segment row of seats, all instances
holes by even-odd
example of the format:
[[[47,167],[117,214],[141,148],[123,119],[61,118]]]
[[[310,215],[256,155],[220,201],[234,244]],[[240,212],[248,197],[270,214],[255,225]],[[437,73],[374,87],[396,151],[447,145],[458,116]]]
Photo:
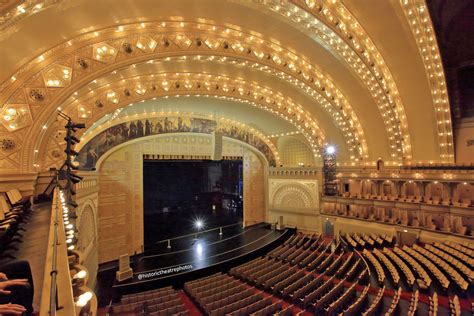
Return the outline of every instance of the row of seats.
[[[16,259],[15,251],[19,249],[15,246],[22,241],[23,236],[21,232],[24,231],[23,224],[27,222],[32,213],[31,204],[28,198],[23,198],[18,189],[14,189],[5,193],[5,195],[0,195],[0,259],[4,264],[10,260]]]
[[[411,287],[414,285],[416,279],[412,271],[404,261],[395,253],[391,250],[387,248],[383,248],[383,253],[389,257],[398,267],[403,273],[405,276],[406,283]]]
[[[402,288],[400,287],[395,293],[390,305],[388,309],[385,313],[386,316],[394,315],[398,307],[398,304],[400,300],[402,292]]]
[[[419,291],[417,290],[411,294],[410,303],[408,308],[407,315],[412,316],[413,316],[417,313],[416,312],[418,306],[419,296]]]
[[[400,276],[397,269],[395,267],[393,263],[388,259],[384,253],[377,249],[373,249],[375,250],[373,252],[380,262],[386,267],[389,272],[391,276],[392,281],[395,286],[398,286],[400,283]]]
[[[425,248],[433,254],[441,258],[450,263],[462,272],[469,280],[469,282],[473,282],[474,278],[474,271],[465,264],[453,256],[429,244],[425,244]]]
[[[461,308],[459,299],[457,295],[452,296],[454,297],[450,297],[449,302],[450,314],[458,316],[461,315]]]
[[[426,257],[429,261],[434,263],[437,266],[442,268],[444,272],[449,275],[452,280],[464,291],[468,289],[469,284],[460,273],[449,264],[441,258],[432,253],[426,249],[417,245],[413,245],[413,249],[421,254]]]
[[[370,263],[371,263],[375,270],[377,274],[377,280],[379,284],[379,285],[383,285],[385,281],[385,273],[383,267],[372,253],[366,249],[364,249],[363,254]]]
[[[443,251],[446,253],[452,254],[455,257],[468,265],[470,269],[474,269],[474,258],[472,258],[463,252],[456,249],[456,248],[446,245],[448,244],[443,244],[435,241],[434,246]]]
[[[450,284],[450,282],[446,276],[442,273],[438,267],[425,257],[413,248],[403,245],[403,250],[420,262],[426,267],[429,269],[429,270],[435,277],[439,282],[444,289],[448,288]]]
[[[409,264],[411,268],[415,271],[421,279],[422,280],[418,280],[418,284],[421,288],[425,289],[431,286],[432,280],[428,274],[422,266],[411,256],[399,247],[396,247],[392,249],[396,254],[400,256],[403,260]]]
[[[444,243],[446,244],[446,245],[459,251],[463,253],[471,258],[474,258],[474,250],[472,246],[468,243],[464,243],[462,244],[448,241]]]
[[[131,314],[141,316],[151,316],[174,315],[184,316],[189,314],[184,306],[178,292],[169,287],[133,294],[123,295],[120,301],[110,305],[107,311],[107,315],[113,316],[114,315],[129,315]]]

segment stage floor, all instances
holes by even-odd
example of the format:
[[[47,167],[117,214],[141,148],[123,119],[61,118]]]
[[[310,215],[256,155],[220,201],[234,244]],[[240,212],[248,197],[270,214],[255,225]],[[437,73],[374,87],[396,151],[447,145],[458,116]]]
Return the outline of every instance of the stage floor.
[[[157,284],[161,285],[170,284],[175,285],[200,276],[226,270],[231,266],[237,265],[258,256],[262,255],[284,241],[293,232],[288,230],[281,231],[271,230],[269,224],[259,224],[244,229],[238,225],[223,229],[223,233],[221,237],[218,230],[212,232],[199,234],[196,240],[193,235],[172,243],[172,249],[166,249],[167,243],[161,243],[146,251],[143,255],[135,257],[131,265],[134,271],[133,278],[122,282],[117,282],[112,286],[118,290],[127,292],[134,291],[147,285]]]

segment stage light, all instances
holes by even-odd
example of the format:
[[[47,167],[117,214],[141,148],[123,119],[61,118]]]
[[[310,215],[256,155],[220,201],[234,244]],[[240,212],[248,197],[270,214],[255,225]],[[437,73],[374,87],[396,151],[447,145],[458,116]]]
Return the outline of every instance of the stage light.
[[[334,146],[330,145],[331,146],[327,146],[326,149],[326,153],[330,155],[334,154],[336,150]]]
[[[195,222],[195,226],[199,229],[201,229],[203,227],[203,223],[202,220],[198,220]]]

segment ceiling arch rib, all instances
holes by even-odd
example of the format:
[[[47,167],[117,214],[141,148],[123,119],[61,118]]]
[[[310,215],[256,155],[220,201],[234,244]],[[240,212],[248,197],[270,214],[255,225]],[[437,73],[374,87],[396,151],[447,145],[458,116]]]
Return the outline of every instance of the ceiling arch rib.
[[[301,31],[325,46],[341,58],[353,71],[369,92],[377,105],[384,122],[389,137],[391,152],[391,158],[401,163],[405,158],[408,162],[411,158],[411,141],[405,111],[395,82],[381,55],[357,21],[343,5],[337,1],[310,0],[278,1],[273,1],[263,4],[251,0],[240,2],[244,5],[264,7],[276,14]]]
[[[262,87],[252,83],[247,83],[240,79],[236,79],[215,75],[208,75],[184,73],[167,73],[134,78],[127,80],[122,80],[96,88],[93,93],[88,93],[82,98],[77,99],[70,103],[63,105],[62,110],[75,119],[80,120],[87,119],[86,123],[90,124],[106,114],[134,102],[165,96],[201,96],[205,97],[214,96],[246,103],[274,114],[294,125],[307,140],[315,156],[320,157],[320,151],[325,139],[324,133],[319,129],[317,121],[305,115],[306,111],[302,107],[280,93],[272,91],[266,87]],[[33,148],[46,148],[44,142],[49,142],[47,130],[38,135],[34,143]],[[38,155],[32,155],[25,165],[34,165],[38,168]],[[51,112],[49,121],[37,123],[52,127],[55,117]],[[89,112],[85,109],[97,107],[102,110],[91,112],[94,116],[87,117]],[[109,92],[113,92],[113,97]]]
[[[437,122],[438,134],[438,139],[442,160],[449,162],[454,162],[454,145],[451,120],[451,113],[447,88],[440,53],[438,47],[434,30],[429,13],[424,1],[416,0],[401,0],[400,2],[411,31],[415,39],[425,70],[428,80],[431,85],[431,92],[434,109],[436,114],[435,117]]]

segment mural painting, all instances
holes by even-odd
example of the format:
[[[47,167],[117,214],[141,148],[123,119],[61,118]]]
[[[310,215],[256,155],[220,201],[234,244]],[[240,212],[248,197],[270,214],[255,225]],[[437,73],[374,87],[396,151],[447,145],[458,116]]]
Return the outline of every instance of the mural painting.
[[[90,140],[80,151],[76,160],[79,164],[79,169],[89,169],[94,168],[98,159],[111,148],[127,141],[142,137],[170,133],[188,132],[209,134],[213,132],[221,132],[223,136],[242,141],[254,147],[264,154],[271,167],[276,165],[275,158],[269,146],[257,135],[247,130],[229,123],[218,122],[208,119],[185,117],[165,117],[131,121],[113,126],[100,133]]]

